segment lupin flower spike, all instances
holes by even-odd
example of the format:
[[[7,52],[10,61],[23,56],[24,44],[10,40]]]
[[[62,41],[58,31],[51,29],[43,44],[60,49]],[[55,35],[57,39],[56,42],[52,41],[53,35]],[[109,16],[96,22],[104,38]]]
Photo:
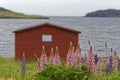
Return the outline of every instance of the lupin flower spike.
[[[53,52],[53,48],[51,48],[52,53]]]
[[[90,52],[92,49],[92,42],[90,45]]]
[[[58,47],[56,45],[56,49],[58,52]]]
[[[70,46],[72,46],[72,42],[70,42]]]
[[[22,56],[25,57],[25,53],[24,51]]]
[[[78,41],[79,46],[80,45],[80,41]]]
[[[88,43],[90,46],[91,43],[89,39]]]
[[[45,49],[45,46],[42,46],[43,49]]]

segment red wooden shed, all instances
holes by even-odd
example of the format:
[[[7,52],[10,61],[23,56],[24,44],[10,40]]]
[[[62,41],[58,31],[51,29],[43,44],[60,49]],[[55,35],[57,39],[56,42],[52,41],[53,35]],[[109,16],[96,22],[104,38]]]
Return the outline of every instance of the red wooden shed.
[[[70,29],[63,27],[48,23],[43,24],[34,26],[33,26],[29,28],[18,30],[14,31],[15,35],[15,57],[17,60],[22,58],[22,55],[24,51],[25,53],[26,59],[31,60],[31,59],[35,59],[34,54],[36,54],[38,58],[39,57],[41,56],[42,48],[43,44],[45,47],[45,48],[47,56],[49,56],[50,52],[51,47],[52,48],[56,48],[54,47],[58,46],[59,50],[60,57],[65,59],[66,57],[67,51],[68,53],[69,45],[70,41],[73,42],[73,45],[76,46],[78,42],[79,33],[80,33],[82,32]]]

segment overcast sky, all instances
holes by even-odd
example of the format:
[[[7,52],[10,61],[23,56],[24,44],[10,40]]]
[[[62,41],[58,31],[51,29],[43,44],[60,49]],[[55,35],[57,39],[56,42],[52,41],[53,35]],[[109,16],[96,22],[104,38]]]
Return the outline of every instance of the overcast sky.
[[[120,0],[0,0],[0,7],[2,7],[13,10],[19,12],[30,14],[35,14],[49,16],[83,16],[88,12],[89,12],[100,9],[107,9],[109,8],[120,9]]]

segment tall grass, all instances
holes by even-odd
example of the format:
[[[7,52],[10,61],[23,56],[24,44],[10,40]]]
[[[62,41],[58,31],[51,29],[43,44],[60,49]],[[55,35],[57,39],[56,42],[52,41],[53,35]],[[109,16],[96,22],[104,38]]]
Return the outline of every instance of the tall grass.
[[[14,59],[10,59],[0,58],[0,80],[1,78],[5,78],[5,80],[7,80],[7,79],[12,77],[13,79],[14,80],[27,80],[32,79],[32,76],[35,72],[35,68],[37,65],[37,63],[35,62],[28,62],[26,65],[26,71],[25,76],[23,79],[21,76],[21,61],[15,61]]]
[[[21,76],[21,61],[16,61],[12,58],[6,58],[8,59],[4,58],[1,58],[0,56],[0,80],[31,80],[36,76],[34,76],[36,73],[37,62],[36,61],[28,62],[27,61],[26,68],[25,76],[23,79]],[[92,74],[89,78],[88,80],[120,80],[120,72],[119,71],[117,72],[113,72],[107,75],[105,73],[106,64],[104,64],[102,68],[102,75],[101,76],[96,74],[97,73]]]

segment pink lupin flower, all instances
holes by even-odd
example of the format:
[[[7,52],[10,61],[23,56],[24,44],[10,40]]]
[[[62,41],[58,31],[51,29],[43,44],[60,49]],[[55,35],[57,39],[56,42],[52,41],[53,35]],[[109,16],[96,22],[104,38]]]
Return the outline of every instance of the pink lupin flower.
[[[76,55],[76,61],[75,61],[77,66],[80,67],[81,62],[82,64],[82,59],[81,52],[80,43],[78,43],[78,44],[75,51]]]
[[[41,53],[40,62],[40,68],[43,69],[45,68],[45,64],[49,63],[47,62],[47,58],[45,48],[43,45],[42,55]]]
[[[71,59],[71,66],[73,66],[77,60],[77,58],[76,60],[77,56],[75,52],[75,47],[73,46],[72,50],[71,54],[72,52]]]
[[[67,54],[66,63],[68,66],[71,66],[72,55],[72,51],[73,45],[72,47],[72,42],[70,42],[70,46]]]
[[[77,59],[81,59],[81,50],[79,42],[76,48],[75,52],[77,56]]]
[[[60,63],[60,56],[58,51],[58,47],[56,47],[56,50],[54,59],[55,61],[53,62],[56,62],[55,65],[59,65]]]
[[[53,48],[51,48],[51,51],[49,59],[49,64],[54,64],[54,55]]]
[[[90,45],[90,49],[88,53],[88,58],[87,58],[89,69],[90,67],[90,71],[93,71],[91,72],[95,71],[95,63],[94,56],[93,52],[92,45]]]
[[[102,70],[101,72],[102,66],[102,60],[100,56],[98,59],[98,60],[96,68],[96,71],[99,76],[101,76],[101,74]]]

